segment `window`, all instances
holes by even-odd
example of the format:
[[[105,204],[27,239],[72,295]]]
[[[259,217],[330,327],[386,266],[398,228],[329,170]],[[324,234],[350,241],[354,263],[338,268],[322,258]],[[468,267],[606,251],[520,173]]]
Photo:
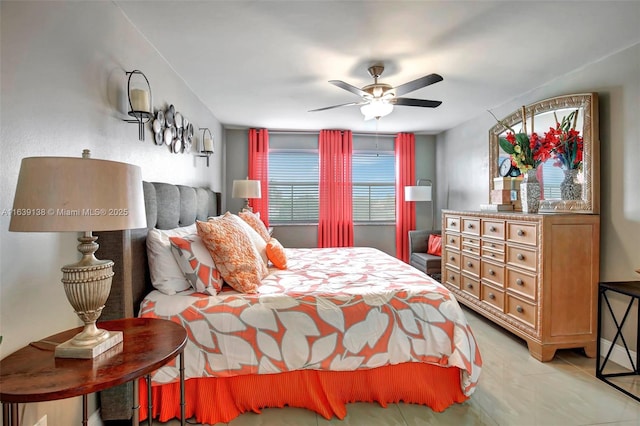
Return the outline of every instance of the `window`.
[[[317,134],[281,134],[275,133],[270,135],[269,168],[269,217],[270,223],[278,224],[317,223],[319,215],[319,159]],[[395,166],[394,141],[393,137],[380,136],[374,138],[368,135],[354,135],[352,162],[353,200],[353,219],[355,224],[372,223],[395,223]]]
[[[271,223],[317,223],[319,215],[319,158],[317,150],[305,150],[278,149],[269,151],[269,219]]]
[[[395,154],[391,151],[354,151],[352,158],[353,204],[353,217],[354,223],[366,223],[395,222]]]
[[[548,160],[542,164],[544,199],[561,199],[560,189],[560,185],[564,178],[564,173],[562,169],[553,165],[555,161]]]

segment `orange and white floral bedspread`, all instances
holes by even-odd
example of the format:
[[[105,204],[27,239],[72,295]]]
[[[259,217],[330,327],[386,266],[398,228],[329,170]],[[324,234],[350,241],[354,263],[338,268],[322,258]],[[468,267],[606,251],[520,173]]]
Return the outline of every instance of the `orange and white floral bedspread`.
[[[482,361],[475,339],[465,317],[453,295],[444,287],[416,269],[376,249],[359,248],[287,249],[288,270],[271,269],[256,294],[242,294],[228,288],[215,297],[193,292],[169,296],[156,291],[149,294],[141,305],[141,316],[170,319],[183,325],[188,331],[189,339],[185,351],[185,378],[277,373],[303,369],[332,370],[339,371],[365,369],[408,362],[421,362],[458,367],[462,370],[461,387],[466,396],[473,392],[481,370]],[[178,373],[175,362],[155,372],[151,380],[155,385],[177,381]]]

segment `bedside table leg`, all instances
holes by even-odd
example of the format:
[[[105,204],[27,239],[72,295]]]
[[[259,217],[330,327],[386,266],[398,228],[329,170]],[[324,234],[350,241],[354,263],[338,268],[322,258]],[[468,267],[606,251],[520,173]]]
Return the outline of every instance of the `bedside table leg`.
[[[134,406],[132,408],[132,426],[139,426],[139,416],[140,416],[139,412],[140,408],[139,393],[139,379],[135,379],[132,381],[133,391],[133,402]]]
[[[186,404],[185,399],[185,374],[184,369],[185,371],[184,360],[184,352],[181,352],[179,356],[179,361],[180,383],[180,394],[181,416],[181,426],[185,426],[185,408]]]
[[[18,404],[10,403],[3,403],[3,425],[8,426],[19,426],[18,409]]]
[[[82,394],[82,414],[83,418],[82,422],[83,426],[88,426],[88,398],[86,394]]]
[[[146,375],[145,378],[147,386],[147,392],[148,398],[147,396],[148,406],[148,416],[147,418],[148,422],[148,426],[152,426],[153,411],[153,407],[151,383],[151,375]]]

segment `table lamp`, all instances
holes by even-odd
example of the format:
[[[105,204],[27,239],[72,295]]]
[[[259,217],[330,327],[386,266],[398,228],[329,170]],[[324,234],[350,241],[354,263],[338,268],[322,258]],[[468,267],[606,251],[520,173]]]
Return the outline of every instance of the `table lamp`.
[[[261,198],[261,189],[259,180],[249,180],[248,178],[244,180],[234,180],[232,190],[232,198],[245,198],[245,205],[243,208],[250,211],[253,211],[249,204],[249,199]]]
[[[417,186],[405,186],[405,201],[423,202],[428,201],[432,201],[432,184],[431,180],[425,179],[418,179],[416,185]],[[431,212],[432,224],[431,229],[434,229],[435,218],[434,217],[433,202],[431,205]],[[427,183],[427,185],[421,185],[421,181]]]
[[[114,262],[110,260],[97,260],[94,255],[99,246],[91,232],[131,229],[146,227],[146,220],[141,173],[139,166],[119,162],[91,159],[89,150],[84,150],[82,158],[58,157],[30,157],[22,160],[14,201],[9,230],[23,232],[80,232],[78,250],[82,255],[80,262],[62,267],[62,280],[67,298],[84,325],[84,329],[72,339],[57,346],[54,356],[64,358],[94,358],[122,341],[122,332],[102,330],[95,326],[110,293]]]

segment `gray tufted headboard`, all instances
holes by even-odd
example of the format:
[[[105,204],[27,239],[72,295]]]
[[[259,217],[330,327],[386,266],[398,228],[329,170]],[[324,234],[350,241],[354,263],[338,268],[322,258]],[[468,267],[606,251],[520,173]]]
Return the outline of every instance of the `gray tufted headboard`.
[[[198,220],[206,221],[208,216],[216,216],[220,214],[220,193],[215,193],[209,189],[163,183],[155,183],[143,182],[147,228],[121,231],[97,232],[99,248],[95,256],[100,259],[109,259],[114,261],[114,274],[110,295],[99,320],[106,320],[133,317],[137,316],[142,298],[152,290],[146,252],[146,237],[148,230],[153,228],[166,229],[187,226]],[[101,392],[101,415],[104,420],[129,419],[132,415],[133,397],[131,383]]]

